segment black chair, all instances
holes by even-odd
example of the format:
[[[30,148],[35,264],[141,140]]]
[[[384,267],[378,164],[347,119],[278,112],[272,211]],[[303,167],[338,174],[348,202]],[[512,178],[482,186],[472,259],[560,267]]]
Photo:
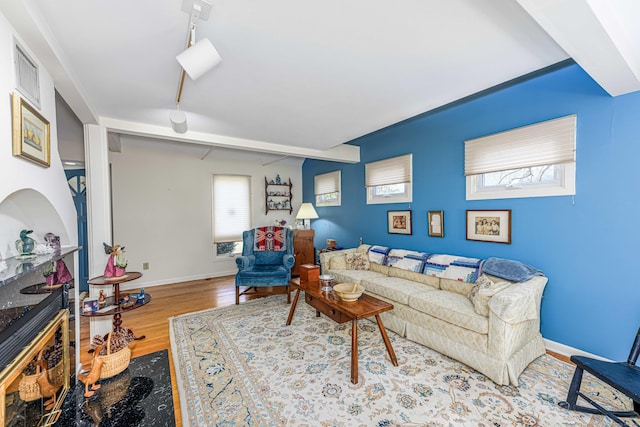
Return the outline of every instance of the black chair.
[[[636,366],[636,362],[640,353],[640,328],[637,333],[627,361],[623,362],[608,362],[582,356],[571,356],[570,360],[577,365],[571,382],[566,401],[559,402],[560,406],[567,409],[588,413],[606,415],[622,426],[631,427],[619,417],[635,417],[640,415],[640,367]],[[633,400],[633,411],[614,411],[608,410],[584,394],[579,391],[584,371],[588,372]],[[577,405],[578,395],[594,407],[592,408]],[[634,421],[635,426],[640,425]]]

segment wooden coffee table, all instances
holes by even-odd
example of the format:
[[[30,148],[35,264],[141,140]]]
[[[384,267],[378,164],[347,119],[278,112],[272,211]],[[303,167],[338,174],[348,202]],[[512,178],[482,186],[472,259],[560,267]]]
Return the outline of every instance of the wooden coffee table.
[[[321,312],[338,323],[352,322],[351,359],[351,382],[355,385],[358,381],[358,358],[357,325],[358,320],[375,316],[381,335],[393,365],[398,366],[397,359],[379,314],[393,309],[393,305],[366,294],[362,295],[356,302],[344,302],[332,291],[328,292],[320,291],[320,282],[310,282],[300,283],[300,278],[294,278],[288,282],[296,292],[291,306],[286,325],[290,325],[298,302],[300,291],[305,291],[305,301],[316,309],[316,314],[319,318]]]

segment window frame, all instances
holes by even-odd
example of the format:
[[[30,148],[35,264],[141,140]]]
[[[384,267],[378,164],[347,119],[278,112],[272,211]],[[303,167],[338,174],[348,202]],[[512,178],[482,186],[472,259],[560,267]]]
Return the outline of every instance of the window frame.
[[[220,255],[218,253],[218,244],[231,242],[236,243],[242,243],[242,231],[252,228],[252,176],[248,175],[232,174],[213,174],[211,179],[212,185],[212,239],[214,254],[214,258],[220,260],[225,260],[242,255],[242,252],[233,252],[228,254]],[[248,223],[243,226],[243,229],[238,236],[234,235],[227,239],[224,238],[220,239],[216,234],[216,178],[241,178],[246,179],[246,191],[247,197],[246,214]]]
[[[479,200],[576,195],[576,150],[577,116],[574,114],[505,131],[483,137],[465,141],[466,200]],[[502,171],[514,171],[534,167],[553,165],[556,169],[554,173],[558,178],[552,181],[512,185],[508,184],[487,186],[483,185],[485,175]]]
[[[314,184],[315,206],[318,207],[322,207],[341,206],[341,170],[337,170],[331,172],[320,174],[314,176]],[[337,194],[336,200],[326,201],[322,200],[322,196],[328,195],[331,194]],[[321,193],[318,191],[322,191],[322,187],[333,189],[337,187],[337,191]]]
[[[367,204],[379,204],[412,203],[413,161],[413,155],[410,153],[403,155],[364,164],[365,166],[365,181]],[[381,196],[376,194],[376,189],[380,187],[404,184],[404,192],[397,194],[393,194]],[[382,178],[375,176],[382,172]],[[387,172],[383,172],[386,168]]]

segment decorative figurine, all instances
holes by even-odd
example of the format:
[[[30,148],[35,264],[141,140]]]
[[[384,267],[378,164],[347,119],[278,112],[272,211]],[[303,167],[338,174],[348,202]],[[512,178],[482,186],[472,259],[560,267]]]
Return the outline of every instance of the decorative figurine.
[[[123,276],[125,273],[128,262],[124,255],[124,246],[116,245],[112,247],[104,243],[106,253],[110,254],[104,273],[104,278],[115,278]]]
[[[97,347],[93,353],[93,360],[91,370],[87,373],[77,375],[78,380],[79,380],[85,384],[85,390],[84,397],[90,397],[95,394],[95,390],[99,389],[101,386],[97,383],[100,377],[101,372],[104,361],[101,357],[97,357],[106,343],[103,343]],[[91,386],[91,391],[89,390],[89,386]]]
[[[34,231],[25,229],[20,232],[20,239],[15,242],[16,247],[18,254],[17,259],[27,259],[34,258],[36,255],[33,253],[35,248],[35,241],[31,237],[27,236]]]
[[[282,184],[281,183],[281,178],[279,174],[277,174],[275,179],[275,183],[278,185]]]
[[[33,362],[41,367],[41,372],[36,381],[38,385],[40,390],[40,394],[45,398],[52,398],[45,401],[44,404],[45,410],[51,410],[55,406],[56,400],[56,395],[57,391],[63,384],[55,384],[50,381],[48,374],[48,362],[44,359]]]
[[[47,286],[51,286],[60,285],[71,282],[72,278],[73,279],[66,265],[62,259],[56,261],[51,263],[44,269],[43,274],[45,278],[45,282]]]
[[[141,288],[140,292],[136,295],[136,298],[138,302],[144,302],[145,296],[145,292],[144,288]]]
[[[59,236],[55,235],[52,233],[47,233],[44,238],[47,245],[53,249],[54,251],[58,251],[61,249],[60,238]]]
[[[98,299],[100,308],[104,308],[106,305],[106,298],[104,292],[104,290],[100,290],[99,298]]]

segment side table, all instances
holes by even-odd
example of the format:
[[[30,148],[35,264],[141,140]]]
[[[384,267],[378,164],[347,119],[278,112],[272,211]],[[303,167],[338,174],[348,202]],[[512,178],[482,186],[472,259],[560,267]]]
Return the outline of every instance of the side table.
[[[151,295],[145,293],[144,300],[139,300],[130,305],[123,305],[120,300],[120,283],[123,283],[138,279],[143,275],[139,272],[127,272],[122,276],[118,277],[108,278],[101,276],[91,279],[87,282],[91,285],[99,285],[103,286],[111,284],[114,288],[114,292],[113,296],[107,297],[105,301],[108,306],[114,305],[112,309],[105,311],[82,311],[81,315],[85,317],[100,317],[113,315],[113,330],[115,331],[121,328],[122,322],[122,313],[136,309],[148,304],[151,300]],[[145,336],[135,337],[137,341],[145,338]]]

